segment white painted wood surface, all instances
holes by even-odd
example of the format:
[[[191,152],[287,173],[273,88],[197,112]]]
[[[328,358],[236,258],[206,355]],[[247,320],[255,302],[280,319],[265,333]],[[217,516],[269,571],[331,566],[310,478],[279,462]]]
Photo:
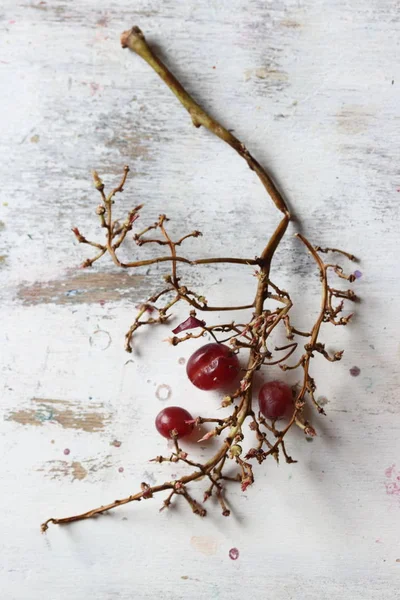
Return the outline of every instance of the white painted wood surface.
[[[119,0],[3,0],[0,7],[1,139],[1,336],[2,416],[0,424],[2,494],[0,500],[1,542],[0,585],[4,600],[69,599],[125,600],[155,598],[349,599],[398,598],[400,573],[399,294],[398,244],[400,181],[398,154],[400,61],[398,2],[387,0],[209,0],[205,1]],[[161,328],[142,339],[141,352],[130,356],[123,351],[123,335],[132,320],[136,306],[157,283],[163,268],[132,274],[120,273],[106,260],[87,273],[76,269],[87,253],[73,241],[70,226],[78,225],[87,236],[100,236],[93,210],[98,200],[91,186],[90,170],[96,167],[110,184],[128,162],[133,173],[115,208],[123,213],[138,202],[145,202],[149,223],[161,210],[169,213],[173,232],[200,228],[205,236],[187,246],[187,255],[256,255],[279,217],[259,183],[240,158],[218,140],[192,127],[184,110],[145,63],[119,46],[119,33],[135,23],[142,28],[189,90],[248,146],[257,158],[274,172],[298,218],[275,260],[275,280],[295,293],[299,323],[311,323],[320,295],[313,265],[291,234],[300,226],[315,243],[332,244],[355,252],[362,260],[355,289],[362,297],[353,326],[324,336],[330,347],[347,349],[341,364],[313,366],[321,395],[329,398],[327,418],[313,417],[320,436],[311,444],[294,434],[288,445],[298,464],[278,466],[272,460],[256,470],[256,483],[244,494],[231,490],[233,517],[224,520],[216,507],[204,521],[190,514],[185,507],[158,514],[161,499],[122,508],[103,518],[40,534],[39,523],[49,516],[64,516],[134,492],[141,480],[165,480],[175,469],[147,462],[166,448],[154,432],[153,417],[163,405],[182,403],[195,413],[213,414],[218,399],[193,390],[178,359],[188,356],[197,343],[173,349],[161,343],[170,330]],[[250,268],[188,270],[189,281],[215,301],[250,298],[255,287]],[[239,559],[233,562],[227,554],[232,547],[239,548]],[[361,369],[359,377],[349,375],[353,365]],[[138,251],[130,244],[127,255]]]

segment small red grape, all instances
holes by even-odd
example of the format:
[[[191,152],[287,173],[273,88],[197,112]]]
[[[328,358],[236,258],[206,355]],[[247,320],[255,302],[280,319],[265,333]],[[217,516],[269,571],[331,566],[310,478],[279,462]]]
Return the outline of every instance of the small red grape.
[[[169,439],[172,437],[171,433],[174,429],[177,433],[177,437],[180,438],[189,435],[193,429],[193,424],[187,423],[187,421],[193,420],[191,414],[186,410],[180,407],[167,407],[159,412],[155,420],[155,425],[158,432],[163,436]]]
[[[287,384],[280,381],[272,381],[264,384],[261,388],[258,395],[260,412],[266,417],[270,419],[275,419],[283,416],[288,408],[292,403],[292,393],[291,389]]]
[[[195,386],[203,390],[214,390],[222,388],[234,381],[240,370],[238,357],[228,346],[217,343],[209,343],[200,348],[189,358],[186,369],[188,377]]]

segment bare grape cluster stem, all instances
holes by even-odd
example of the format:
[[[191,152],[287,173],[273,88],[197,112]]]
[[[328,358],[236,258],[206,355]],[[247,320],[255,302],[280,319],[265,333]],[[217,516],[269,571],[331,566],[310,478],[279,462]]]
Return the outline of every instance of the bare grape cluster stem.
[[[236,391],[222,399],[221,406],[232,407],[231,414],[225,418],[214,419],[198,417],[194,424],[211,423],[215,426],[200,441],[223,435],[224,439],[215,455],[203,464],[191,460],[174,437],[174,451],[167,457],[159,456],[152,460],[156,462],[183,462],[192,468],[191,472],[178,479],[153,486],[143,482],[140,491],[127,497],[73,516],[47,519],[40,528],[45,532],[50,524],[65,524],[94,517],[124,504],[151,498],[159,492],[170,492],[163,502],[162,509],[169,506],[173,498],[179,496],[186,500],[194,513],[205,516],[204,502],[215,493],[224,516],[231,514],[224,495],[225,481],[239,482],[243,491],[254,482],[251,460],[255,459],[261,464],[269,455],[278,460],[281,451],[287,463],[294,462],[287,452],[284,438],[293,425],[300,427],[306,435],[313,436],[317,433],[302,413],[308,401],[321,413],[325,412],[315,399],[316,383],[310,373],[310,361],[317,352],[332,362],[340,360],[343,352],[329,353],[319,338],[322,324],[347,325],[352,315],[340,316],[344,306],[343,299],[356,300],[354,292],[331,287],[328,276],[330,272],[342,279],[352,282],[355,275],[346,275],[340,265],[323,261],[321,254],[335,252],[355,261],[354,255],[339,250],[314,246],[302,235],[296,234],[313,258],[319,271],[322,292],[320,310],[316,321],[309,332],[303,332],[293,326],[290,317],[292,302],[289,294],[271,281],[270,272],[274,254],[286,231],[291,215],[284,199],[270,176],[236,137],[208,114],[188,93],[150,47],[140,29],[135,27],[121,35],[122,48],[128,48],[143,58],[163,80],[188,112],[195,127],[203,126],[233,148],[256,174],[283,217],[260,255],[254,258],[204,258],[189,260],[177,252],[185,240],[202,235],[198,230],[189,233],[174,241],[167,232],[167,215],[160,215],[158,220],[134,234],[133,238],[139,248],[149,243],[167,249],[167,254],[148,259],[122,262],[118,255],[118,250],[138,219],[143,206],[139,205],[132,209],[122,223],[112,217],[115,194],[122,192],[130,169],[126,166],[120,183],[108,195],[97,172],[93,173],[94,184],[101,197],[101,202],[96,211],[105,234],[105,241],[101,243],[90,241],[76,228],[72,230],[79,242],[94,247],[98,253],[83,263],[83,267],[90,267],[105,254],[109,254],[116,266],[123,268],[135,268],[163,262],[171,263],[171,272],[164,277],[165,286],[139,307],[138,313],[126,336],[125,349],[131,353],[134,334],[142,326],[166,322],[171,316],[170,309],[180,301],[190,306],[190,317],[174,331],[189,331],[182,335],[175,335],[168,340],[174,345],[209,334],[218,342],[229,342],[234,352],[248,351],[247,367]],[[210,306],[206,298],[184,285],[178,273],[178,264],[200,265],[212,263],[227,263],[256,266],[257,290],[253,301],[244,306]],[[255,411],[252,404],[254,374],[263,366],[279,365],[282,370],[302,369],[302,382],[293,391],[293,409],[291,417],[280,430],[277,421],[269,421]],[[242,309],[252,309],[251,319],[245,323],[230,321],[224,324],[208,325],[196,317],[196,311],[236,311]],[[209,481],[202,503],[196,500],[189,490],[189,484],[202,479]],[[244,423],[247,419],[257,442],[243,457],[242,443],[245,437]],[[289,343],[278,348],[271,343],[272,335],[278,327],[283,327]],[[286,362],[299,346],[299,338],[307,338],[301,358],[293,364]],[[274,311],[265,307],[266,300],[274,300],[279,304]],[[226,466],[233,463],[237,471],[232,475],[227,474]],[[225,339],[217,339],[220,333]]]

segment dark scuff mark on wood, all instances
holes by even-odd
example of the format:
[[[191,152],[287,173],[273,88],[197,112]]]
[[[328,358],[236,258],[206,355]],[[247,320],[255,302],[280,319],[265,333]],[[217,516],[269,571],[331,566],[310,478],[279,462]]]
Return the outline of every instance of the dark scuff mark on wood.
[[[96,25],[100,27],[106,27],[108,26],[110,17],[109,17],[108,13],[105,13],[96,21]]]
[[[47,2],[39,2],[35,3],[29,4],[24,4],[20,7],[30,9],[35,9],[43,11],[47,11],[49,7],[48,8]]]
[[[56,4],[50,0],[46,1],[38,1],[34,3],[21,5],[22,8],[27,9],[32,9],[37,11],[41,11],[46,18],[46,22],[54,22],[61,23],[65,21],[74,21],[81,24],[84,16],[81,8],[79,13],[76,7],[71,6],[71,3]]]
[[[131,161],[139,158],[146,161],[151,161],[150,146],[152,137],[146,134],[143,134],[139,132],[125,130],[118,135],[116,135],[106,143],[107,147],[118,149],[121,155],[128,156]],[[117,130],[121,132],[121,129]]]
[[[29,425],[38,427],[55,424],[59,424],[62,428],[79,430],[92,433],[96,432],[103,431],[111,421],[112,417],[111,413],[104,410],[104,405],[101,403],[91,403],[84,405],[80,402],[52,399],[32,398],[30,406],[9,412],[5,417],[5,421],[12,421],[25,426]]]
[[[26,305],[32,306],[42,304],[55,304],[59,305],[80,304],[86,304],[117,301],[124,299],[130,299],[137,302],[151,295],[151,285],[152,277],[124,272],[112,273],[91,271],[87,270],[77,272],[63,279],[56,279],[45,282],[37,282],[33,284],[23,284],[18,288],[17,297]]]

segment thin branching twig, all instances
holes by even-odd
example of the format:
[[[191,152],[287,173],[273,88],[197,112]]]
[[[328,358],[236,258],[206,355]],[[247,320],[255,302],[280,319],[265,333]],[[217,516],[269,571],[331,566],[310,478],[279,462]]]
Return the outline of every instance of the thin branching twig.
[[[339,250],[314,246],[302,235],[298,236],[315,261],[321,280],[321,303],[317,319],[309,331],[304,332],[292,325],[290,314],[292,303],[289,293],[279,288],[270,278],[273,257],[287,229],[291,216],[285,201],[269,175],[234,135],[204,111],[188,93],[152,50],[139,29],[135,27],[121,35],[122,44],[143,58],[163,80],[188,112],[195,127],[202,126],[231,146],[256,174],[283,216],[259,256],[252,259],[229,257],[189,260],[177,251],[185,242],[202,234],[196,230],[188,233],[175,240],[169,235],[166,215],[162,214],[157,221],[135,232],[132,237],[138,248],[152,245],[168,252],[154,258],[122,262],[117,252],[142,214],[142,204],[133,208],[122,223],[114,219],[113,208],[115,195],[122,192],[130,169],[125,166],[120,183],[107,195],[102,181],[97,172],[93,172],[94,184],[100,195],[101,203],[96,210],[106,240],[102,243],[88,240],[77,228],[72,229],[78,242],[97,249],[98,253],[84,262],[83,267],[90,267],[105,254],[109,254],[116,265],[124,269],[164,263],[171,264],[171,272],[165,276],[162,289],[142,303],[134,321],[126,335],[126,351],[132,351],[132,343],[138,329],[155,324],[165,324],[172,315],[171,309],[180,302],[190,306],[189,318],[177,328],[169,341],[173,346],[209,334],[219,343],[228,342],[235,353],[247,352],[249,358],[241,380],[236,391],[222,399],[221,406],[232,407],[231,414],[224,418],[196,417],[194,426],[209,424],[213,426],[199,441],[222,437],[222,441],[215,455],[203,464],[194,460],[180,448],[178,440],[174,437],[174,450],[169,457],[157,456],[154,462],[180,462],[191,467],[191,472],[178,479],[151,486],[143,481],[140,491],[127,497],[74,516],[48,519],[41,525],[44,532],[50,523],[65,524],[91,518],[128,503],[152,498],[160,492],[169,492],[160,510],[170,507],[173,498],[182,497],[196,515],[206,516],[206,509],[192,495],[189,485],[206,479],[208,487],[204,493],[204,502],[215,493],[223,515],[228,516],[230,512],[225,496],[224,482],[239,482],[243,492],[254,482],[254,475],[251,461],[255,459],[260,464],[271,455],[277,462],[281,452],[287,463],[296,462],[286,450],[286,435],[295,424],[308,436],[316,435],[315,429],[305,418],[303,412],[307,402],[321,414],[325,412],[314,397],[317,387],[311,372],[311,360],[318,353],[331,362],[340,361],[343,352],[329,353],[319,338],[324,324],[346,325],[352,316],[340,317],[345,300],[357,300],[353,291],[333,288],[328,281],[328,273],[352,283],[354,276],[346,274],[340,265],[324,263],[320,253],[335,252],[355,261],[354,255]],[[245,305],[209,306],[207,298],[183,285],[180,267],[213,264],[257,265],[257,286],[254,298]],[[252,405],[254,376],[259,369],[278,364],[282,370],[301,369],[301,380],[294,392],[292,415],[280,430],[278,421],[270,421],[255,412]],[[250,309],[251,317],[239,323],[229,320],[223,324],[209,324],[197,318],[196,312],[236,311]],[[242,447],[249,429],[243,426],[247,420],[256,444],[244,454]],[[272,337],[280,328],[291,342],[279,347],[272,343]],[[291,364],[286,363],[300,347],[303,353]],[[265,307],[266,300],[279,303],[275,310]],[[234,472],[227,471],[229,464]],[[341,302],[335,306],[335,298]]]

